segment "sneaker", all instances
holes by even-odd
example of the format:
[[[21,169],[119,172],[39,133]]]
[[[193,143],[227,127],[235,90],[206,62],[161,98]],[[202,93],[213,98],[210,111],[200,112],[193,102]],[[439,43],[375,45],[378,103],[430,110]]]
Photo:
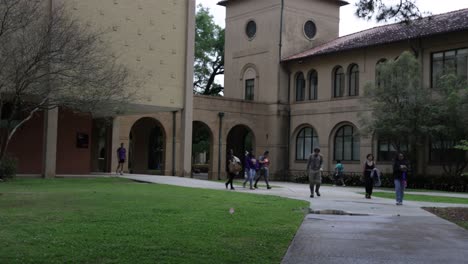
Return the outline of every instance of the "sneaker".
[[[336,184],[331,185],[334,187],[336,187]]]
[[[272,189],[272,187],[268,186],[267,185],[267,189]]]
[[[123,172],[121,172],[120,175],[123,175]]]
[[[251,187],[250,186],[250,190],[255,190],[255,188]]]
[[[319,191],[316,191],[317,196],[319,196],[320,198],[321,195]]]
[[[257,189],[258,189],[257,185],[254,185],[254,188]]]
[[[403,204],[401,202],[397,202],[396,205],[399,206]]]
[[[342,187],[346,187],[345,183],[344,185],[343,183]]]
[[[235,190],[235,188],[233,187],[229,188],[232,190]]]
[[[310,198],[314,198],[314,195],[312,194],[311,193]]]

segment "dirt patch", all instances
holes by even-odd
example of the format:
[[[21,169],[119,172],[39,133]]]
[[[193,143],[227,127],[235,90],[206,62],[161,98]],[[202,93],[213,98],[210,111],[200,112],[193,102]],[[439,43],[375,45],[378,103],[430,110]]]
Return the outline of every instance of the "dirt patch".
[[[423,208],[423,209],[436,215],[463,227],[468,230],[468,208],[444,208],[428,207]]]

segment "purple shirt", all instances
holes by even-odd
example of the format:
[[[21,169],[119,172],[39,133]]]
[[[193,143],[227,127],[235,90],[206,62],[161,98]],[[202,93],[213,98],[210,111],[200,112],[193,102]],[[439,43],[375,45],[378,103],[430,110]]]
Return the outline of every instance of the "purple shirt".
[[[126,158],[126,149],[122,147],[120,147],[117,151],[119,160],[125,160]]]

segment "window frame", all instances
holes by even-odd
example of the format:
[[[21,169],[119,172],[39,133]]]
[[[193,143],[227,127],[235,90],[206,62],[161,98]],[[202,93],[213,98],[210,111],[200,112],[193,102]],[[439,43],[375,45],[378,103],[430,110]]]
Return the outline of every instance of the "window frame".
[[[397,154],[398,154],[398,150],[391,151],[390,152],[390,148],[394,148],[393,147],[391,143],[390,140],[389,140],[385,138],[378,138],[377,141],[377,161],[385,162],[389,162],[393,161]],[[409,152],[410,148],[410,146],[408,142],[400,142],[400,151],[406,154]],[[394,158],[384,159],[382,157],[381,152],[386,152],[391,154],[387,154],[387,156],[392,156],[392,152],[394,154],[393,157]],[[385,151],[381,151],[381,147],[382,143],[384,143],[388,146],[387,147],[389,150]],[[402,150],[401,146],[405,146],[406,147],[406,151],[404,150]]]
[[[295,87],[296,97],[295,95],[296,102],[298,102],[305,101],[306,95],[305,97],[306,89],[306,80],[304,74],[301,72],[300,72],[296,74],[295,83]],[[302,87],[299,87],[299,80],[301,80]],[[300,79],[298,78],[303,77]]]
[[[346,124],[341,126],[337,129],[333,139],[333,157],[334,161],[341,160],[339,161],[351,162],[360,161],[360,140],[359,135],[355,135],[357,130],[354,126],[349,124]],[[351,155],[351,159],[345,159],[345,138],[350,136],[351,140],[351,149],[350,147]],[[337,140],[338,136],[342,138],[342,146],[341,157],[337,157]],[[349,136],[345,135],[345,128],[350,126],[351,130],[351,135]],[[355,156],[355,149],[356,147],[359,151],[356,158]],[[343,135],[339,135],[342,130]]]
[[[252,79],[246,79],[245,82],[245,93],[244,100],[249,101],[254,101],[255,89],[255,79],[251,78]],[[248,84],[252,83],[251,84],[251,85]],[[250,88],[252,89],[249,89]]]
[[[295,160],[298,161],[307,161],[310,154],[310,153],[306,154],[306,138],[310,138],[311,145],[310,148],[311,154],[313,150],[313,149],[317,147],[318,147],[319,138],[317,133],[315,129],[311,126],[307,126],[300,129],[299,132],[296,137],[296,143],[295,148],[296,146],[295,153]],[[303,154],[302,160],[298,155],[298,148],[299,140],[302,139],[302,156]],[[311,130],[311,135],[310,137],[306,136],[306,132],[307,128]],[[314,142],[317,142],[317,145],[314,144]],[[302,133],[304,135],[301,137]]]
[[[336,66],[333,70],[333,93],[333,97],[336,98],[340,98],[345,96],[345,72],[342,66]],[[340,85],[339,90],[340,94],[338,96],[337,91],[337,76],[339,76],[340,81]],[[341,73],[339,75],[338,72],[340,69]]]
[[[354,63],[349,66],[348,79],[348,96],[359,96],[359,77],[360,71],[359,73],[359,68],[358,64]],[[354,94],[350,93],[353,89],[354,87]],[[353,71],[353,69],[357,69],[357,71]],[[353,83],[353,75],[355,79]]]
[[[309,71],[309,87],[308,85],[309,95],[308,100],[317,100],[318,98],[318,73],[315,69],[311,69],[313,70]],[[314,72],[315,74],[315,82],[313,82],[313,77],[312,79]]]
[[[443,54],[443,58],[442,60],[443,64],[442,67],[442,71],[444,71],[445,59],[445,53],[449,52],[454,51],[456,52],[455,57],[455,71],[457,71],[457,59],[458,51],[461,50],[467,50],[467,54],[466,56],[468,57],[468,47],[466,46],[464,47],[457,48],[453,49],[450,49],[433,52],[430,53],[430,64],[431,62],[430,69],[430,78],[431,88],[436,88],[435,85],[436,85],[434,82],[434,55],[438,53],[442,53]],[[466,77],[468,81],[468,70],[467,71],[466,73]],[[467,57],[467,70],[468,69],[468,58]]]

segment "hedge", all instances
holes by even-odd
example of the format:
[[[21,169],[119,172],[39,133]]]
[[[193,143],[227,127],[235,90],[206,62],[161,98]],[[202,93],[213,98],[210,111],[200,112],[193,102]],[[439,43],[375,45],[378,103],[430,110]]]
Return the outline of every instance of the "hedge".
[[[455,192],[468,192],[468,175],[464,174],[456,177],[441,175],[432,175],[428,176],[422,175],[409,175],[408,180],[408,188],[415,189],[420,189],[435,190]],[[347,186],[363,186],[362,177],[362,173],[350,172],[344,174],[344,181]],[[308,183],[308,177],[306,171],[289,171],[289,180],[298,183]],[[383,174],[381,178],[382,183],[381,187],[388,188],[394,188],[393,175],[391,174]],[[324,171],[322,174],[322,182],[325,184],[333,184],[334,182],[333,175],[335,171]]]

